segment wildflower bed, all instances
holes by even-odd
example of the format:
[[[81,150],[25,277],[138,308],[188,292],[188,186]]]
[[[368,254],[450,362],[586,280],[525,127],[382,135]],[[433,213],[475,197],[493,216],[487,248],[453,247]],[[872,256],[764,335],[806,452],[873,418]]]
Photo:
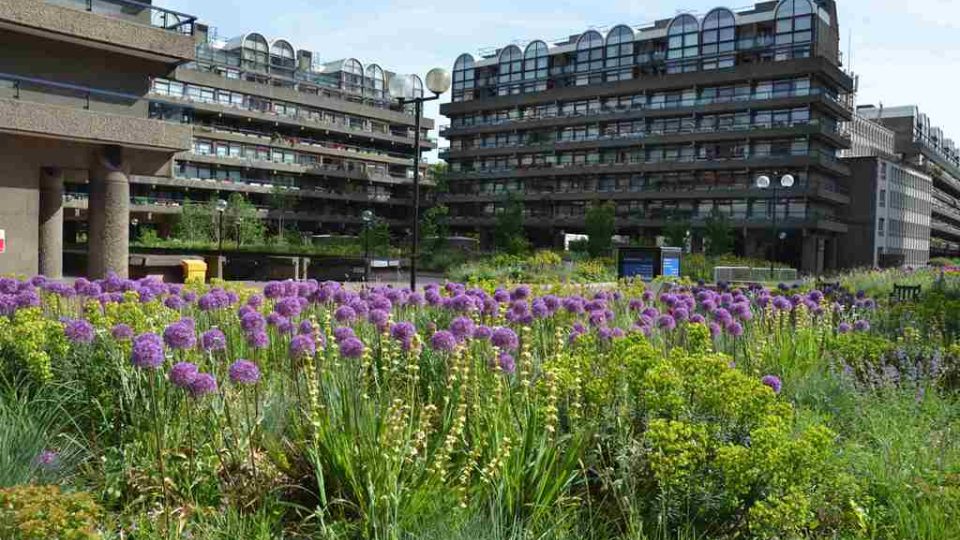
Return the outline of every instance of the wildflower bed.
[[[273,282],[260,290],[229,286],[175,285],[111,278],[65,284],[0,278],[0,371],[4,380],[0,410],[0,537],[7,538],[822,538],[930,537],[956,530],[958,456],[949,435],[957,422],[951,395],[958,349],[943,320],[893,320],[894,309],[862,292],[666,284],[650,290],[640,283],[622,283],[605,291],[569,286],[470,288],[452,283],[416,291],[379,287],[354,292],[337,283]],[[938,460],[927,454],[933,448],[903,441],[901,451],[921,461],[907,475],[877,442],[869,422],[879,406],[911,419],[897,428],[940,438]],[[932,273],[917,275],[949,298],[953,282]]]

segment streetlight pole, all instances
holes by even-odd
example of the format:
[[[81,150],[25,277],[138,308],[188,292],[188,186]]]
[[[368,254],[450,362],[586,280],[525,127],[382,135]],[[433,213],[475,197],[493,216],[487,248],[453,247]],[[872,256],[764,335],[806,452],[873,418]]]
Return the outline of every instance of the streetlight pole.
[[[410,291],[415,291],[417,287],[417,264],[419,256],[420,208],[420,174],[421,142],[421,119],[423,112],[423,103],[439,99],[441,95],[448,90],[451,84],[450,73],[440,68],[434,68],[427,73],[426,80],[426,86],[434,95],[426,98],[421,92],[419,96],[413,87],[412,78],[398,75],[394,76],[389,85],[390,94],[396,97],[401,107],[407,104],[413,103],[415,116],[414,123],[414,158],[413,185],[412,242],[410,260]]]
[[[772,187],[772,197],[771,201],[772,211],[772,221],[773,241],[771,247],[770,276],[772,281],[774,275],[775,265],[779,255],[779,244],[780,240],[779,236],[777,208],[779,203],[779,188],[782,187],[786,189],[792,188],[795,182],[795,178],[789,174],[785,174],[781,176],[779,172],[774,171],[773,176],[779,180],[772,182],[770,177],[765,175],[759,176],[756,180],[756,186],[761,189],[766,189]]]
[[[375,217],[371,210],[366,210],[362,212],[361,217],[363,223],[364,245],[364,284],[369,283],[370,258],[369,253],[369,243],[370,225]]]
[[[227,200],[219,199],[216,204],[216,207],[219,215],[218,220],[218,277],[222,278],[223,252],[223,231],[224,215],[228,205]]]

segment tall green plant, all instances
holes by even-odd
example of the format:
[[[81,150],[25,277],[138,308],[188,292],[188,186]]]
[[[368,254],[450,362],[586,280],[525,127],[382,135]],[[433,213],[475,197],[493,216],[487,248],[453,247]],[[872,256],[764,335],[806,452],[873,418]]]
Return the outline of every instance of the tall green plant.
[[[588,238],[587,250],[591,257],[598,258],[612,255],[612,238],[616,231],[615,222],[615,206],[610,202],[593,204],[588,210],[585,217],[585,227]]]
[[[494,241],[497,249],[508,254],[519,255],[529,250],[529,242],[525,236],[524,231],[523,202],[515,193],[509,192],[504,200],[501,212],[497,214],[494,232]]]
[[[706,242],[706,252],[708,256],[720,256],[732,253],[733,249],[733,229],[728,218],[715,207],[710,215],[706,220],[704,226],[704,235]]]

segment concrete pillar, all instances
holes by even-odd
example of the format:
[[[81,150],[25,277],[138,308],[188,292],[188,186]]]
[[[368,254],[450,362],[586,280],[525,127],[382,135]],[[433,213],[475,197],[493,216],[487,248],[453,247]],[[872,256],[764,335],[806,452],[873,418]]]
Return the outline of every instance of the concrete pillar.
[[[818,275],[823,273],[822,258],[822,253],[820,250],[819,236],[805,234],[802,238],[802,248],[801,271]]]
[[[88,275],[94,278],[104,277],[111,271],[124,278],[128,276],[129,260],[129,184],[128,177],[122,169],[122,153],[120,147],[107,147],[98,159],[90,178],[90,196],[88,208],[89,237],[88,242]]]
[[[50,278],[58,279],[63,276],[63,207],[64,175],[62,170],[54,168],[41,168],[39,203],[39,273]]]

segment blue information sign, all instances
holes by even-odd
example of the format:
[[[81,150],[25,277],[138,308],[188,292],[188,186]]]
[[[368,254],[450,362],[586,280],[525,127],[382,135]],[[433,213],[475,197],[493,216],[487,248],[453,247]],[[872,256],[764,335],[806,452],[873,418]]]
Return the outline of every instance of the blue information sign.
[[[662,275],[669,277],[680,277],[680,259],[677,257],[672,257],[665,254],[662,260]]]

